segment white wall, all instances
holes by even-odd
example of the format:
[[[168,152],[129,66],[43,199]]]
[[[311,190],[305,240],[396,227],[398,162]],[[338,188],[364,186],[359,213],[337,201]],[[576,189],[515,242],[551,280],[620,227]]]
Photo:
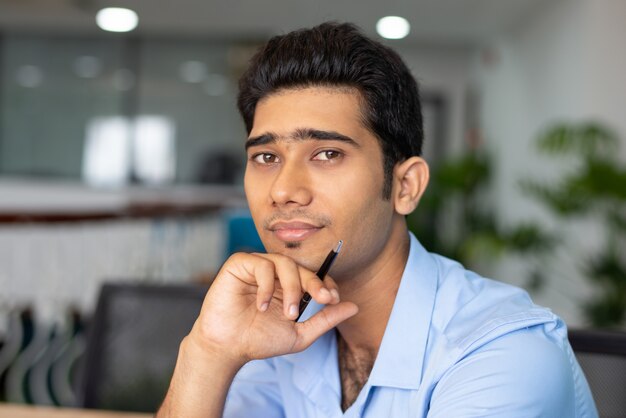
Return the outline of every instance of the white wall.
[[[462,149],[466,126],[466,97],[468,88],[471,62],[471,49],[460,47],[430,46],[420,45],[409,47],[395,47],[392,43],[391,47],[395,48],[401,55],[418,81],[422,93],[427,92],[435,92],[441,94],[446,102],[447,110],[446,130],[445,134],[448,153],[457,153]],[[426,142],[432,138],[425,138]]]
[[[619,0],[559,0],[545,3],[544,7],[515,28],[493,39],[474,56],[473,79],[482,95],[481,106],[481,123],[485,140],[496,153],[496,171],[493,195],[503,222],[513,224],[520,221],[537,219],[545,225],[563,233],[566,245],[554,258],[547,289],[533,297],[537,302],[551,307],[571,325],[581,325],[585,323],[580,311],[580,302],[592,295],[587,281],[577,273],[578,257],[597,251],[604,235],[601,226],[593,222],[578,222],[574,225],[561,223],[539,205],[522,194],[518,186],[519,179],[531,177],[540,180],[555,179],[574,167],[564,161],[558,164],[537,154],[534,145],[536,136],[553,123],[563,121],[601,120],[616,129],[621,138],[626,138],[626,47],[626,2]],[[494,273],[499,279],[520,284],[527,268],[520,260],[509,259],[499,265]],[[626,143],[622,143],[622,151],[626,156]]]

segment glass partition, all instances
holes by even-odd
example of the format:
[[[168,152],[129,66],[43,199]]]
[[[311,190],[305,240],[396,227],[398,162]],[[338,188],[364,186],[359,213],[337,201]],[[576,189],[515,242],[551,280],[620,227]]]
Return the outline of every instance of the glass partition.
[[[236,82],[250,55],[251,48],[240,43],[181,39],[177,40],[141,39],[118,37],[95,39],[9,34],[0,37],[0,175],[39,177],[87,181],[96,186],[119,186],[127,184],[210,183],[240,183],[244,160],[242,149],[245,132],[236,109]]]
[[[122,42],[118,39],[98,40],[59,38],[17,35],[7,35],[2,38],[2,47],[0,89],[0,173],[24,176],[39,176],[65,178],[81,178],[83,163],[82,159],[87,127],[94,117],[113,117],[122,115],[124,85],[119,81],[124,67],[122,60]]]

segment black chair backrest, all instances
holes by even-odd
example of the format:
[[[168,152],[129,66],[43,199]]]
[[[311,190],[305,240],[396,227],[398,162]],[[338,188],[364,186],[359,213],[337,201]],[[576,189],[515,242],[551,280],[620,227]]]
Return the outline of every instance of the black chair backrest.
[[[77,390],[80,406],[87,408],[149,412],[156,411],[166,392],[176,360],[180,342],[190,330],[198,315],[208,286],[191,284],[170,284],[164,285],[117,283],[109,283],[102,287],[94,316],[90,325],[81,382]]]
[[[599,415],[604,418],[626,417],[626,332],[591,330],[570,330],[568,336],[571,345],[576,355],[578,361],[585,374],[595,400]]]

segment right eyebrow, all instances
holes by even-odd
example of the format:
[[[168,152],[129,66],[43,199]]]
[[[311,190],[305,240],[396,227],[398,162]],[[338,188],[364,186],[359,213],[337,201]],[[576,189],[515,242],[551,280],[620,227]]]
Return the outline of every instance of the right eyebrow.
[[[252,137],[247,140],[245,144],[245,148],[247,151],[250,147],[264,145],[271,143],[275,143],[278,137],[275,133],[269,132],[262,135],[256,137]]]

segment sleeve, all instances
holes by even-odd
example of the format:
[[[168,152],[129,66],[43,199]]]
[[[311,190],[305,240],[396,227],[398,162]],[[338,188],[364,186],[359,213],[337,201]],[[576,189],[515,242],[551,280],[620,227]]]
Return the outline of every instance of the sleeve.
[[[555,341],[545,334],[543,327],[539,326],[520,330],[501,336],[467,355],[446,372],[433,390],[428,418],[455,417],[459,418],[482,417],[524,418],[533,417],[541,418],[566,417],[598,417],[594,410],[582,415],[577,411],[576,398],[576,363],[567,341]]]
[[[246,364],[235,377],[228,393],[226,400],[223,418],[264,418],[273,417],[280,418],[285,416],[275,368],[271,359],[255,360]]]

